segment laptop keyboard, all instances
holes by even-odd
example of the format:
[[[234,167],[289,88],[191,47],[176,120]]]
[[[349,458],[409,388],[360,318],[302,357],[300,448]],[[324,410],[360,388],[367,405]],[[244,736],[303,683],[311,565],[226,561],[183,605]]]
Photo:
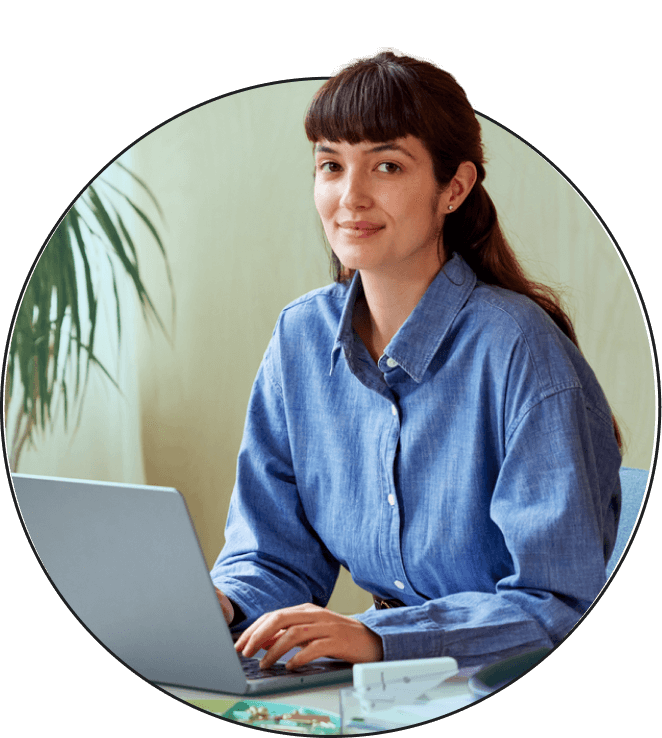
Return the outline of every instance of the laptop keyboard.
[[[322,665],[308,664],[298,668],[291,670],[286,669],[285,664],[277,662],[267,669],[260,668],[258,659],[245,657],[238,653],[243,670],[248,679],[261,679],[292,675],[298,676],[311,674],[333,670],[333,664],[329,670],[329,665]]]

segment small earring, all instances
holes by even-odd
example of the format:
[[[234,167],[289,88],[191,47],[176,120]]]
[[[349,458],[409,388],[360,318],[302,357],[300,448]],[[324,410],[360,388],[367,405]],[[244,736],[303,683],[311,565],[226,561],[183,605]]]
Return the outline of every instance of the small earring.
[[[448,210],[453,210],[453,205],[449,205],[448,208]]]

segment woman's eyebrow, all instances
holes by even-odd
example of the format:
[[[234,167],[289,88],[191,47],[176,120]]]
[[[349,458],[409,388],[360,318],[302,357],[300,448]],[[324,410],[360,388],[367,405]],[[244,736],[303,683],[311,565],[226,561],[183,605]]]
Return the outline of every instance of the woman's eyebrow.
[[[394,141],[376,145],[367,151],[367,153],[378,153],[384,151],[398,151],[403,153],[416,162],[416,158],[404,147]],[[322,144],[316,144],[315,153],[321,153],[338,154],[337,150],[329,146]]]
[[[413,160],[415,161],[415,158],[406,148],[395,142],[386,142],[386,143],[378,145],[370,149],[370,153],[375,153],[385,151],[398,151],[403,153]]]

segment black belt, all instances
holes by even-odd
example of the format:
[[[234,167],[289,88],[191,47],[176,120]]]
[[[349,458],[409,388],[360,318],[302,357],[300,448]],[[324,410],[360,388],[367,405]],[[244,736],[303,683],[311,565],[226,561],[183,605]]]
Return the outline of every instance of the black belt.
[[[388,609],[400,607],[404,607],[405,603],[396,598],[390,599],[383,599],[373,595],[374,605],[377,610]]]

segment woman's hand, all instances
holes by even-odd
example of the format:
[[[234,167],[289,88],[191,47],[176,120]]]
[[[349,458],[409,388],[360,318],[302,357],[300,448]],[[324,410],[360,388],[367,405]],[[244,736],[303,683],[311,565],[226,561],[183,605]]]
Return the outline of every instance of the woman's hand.
[[[383,657],[382,639],[359,621],[310,604],[305,604],[279,610],[263,615],[244,631],[235,644],[235,649],[250,658],[261,648],[268,649],[267,653],[260,662],[261,668],[268,668],[290,649],[298,646],[302,649],[287,663],[287,668],[296,668],[322,656],[342,659],[352,663],[381,661]]]

